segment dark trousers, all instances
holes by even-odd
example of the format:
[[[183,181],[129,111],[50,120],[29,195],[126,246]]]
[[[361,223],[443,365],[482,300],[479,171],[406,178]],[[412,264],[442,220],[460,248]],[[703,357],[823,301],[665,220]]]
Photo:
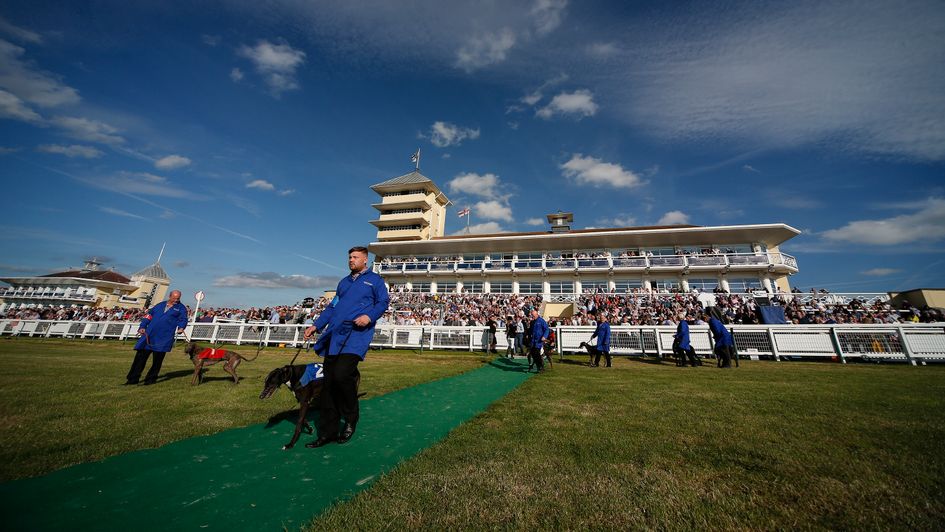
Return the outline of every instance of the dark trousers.
[[[357,424],[359,417],[359,410],[357,386],[360,374],[358,368],[360,357],[352,354],[341,354],[333,356],[324,357],[323,371],[325,379],[321,393],[319,430],[321,437],[334,438],[338,436],[340,418],[344,417],[346,423],[353,426]]]
[[[731,367],[731,360],[733,356],[734,348],[731,346],[718,346],[714,349],[718,359],[718,367]]]
[[[534,365],[540,371],[544,369],[543,356],[541,347],[530,347],[529,350],[529,369]]]
[[[612,361],[610,353],[607,351],[596,350],[594,365],[599,365],[602,354],[605,358],[606,362],[606,367],[612,367]]]
[[[160,371],[166,352],[158,352],[145,349],[138,349],[126,378],[127,382],[136,383],[138,382],[146,364],[149,355],[153,355],[152,364],[145,378],[145,382],[155,382]]]
[[[677,366],[685,366],[687,357],[691,366],[694,367],[698,365],[695,350],[691,346],[687,349],[681,348],[678,344],[674,344],[673,351],[677,361]]]

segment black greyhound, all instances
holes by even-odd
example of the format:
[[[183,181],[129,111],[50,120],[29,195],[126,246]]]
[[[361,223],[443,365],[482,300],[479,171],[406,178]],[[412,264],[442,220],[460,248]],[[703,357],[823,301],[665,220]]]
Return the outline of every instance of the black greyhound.
[[[271,371],[267,377],[259,399],[269,399],[279,387],[284,384],[294,393],[299,405],[299,413],[294,433],[289,443],[283,445],[283,450],[292,449],[297,442],[303,429],[309,434],[314,433],[306,418],[308,410],[312,405],[317,408],[323,387],[323,379],[314,380],[301,387],[301,378],[306,370],[306,365],[287,365]],[[360,377],[358,377],[357,388],[360,384]]]

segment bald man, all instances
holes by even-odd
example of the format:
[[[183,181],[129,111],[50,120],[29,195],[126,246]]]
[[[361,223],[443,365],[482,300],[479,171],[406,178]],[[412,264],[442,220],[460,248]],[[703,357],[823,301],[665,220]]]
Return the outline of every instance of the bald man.
[[[133,385],[138,384],[140,377],[149,356],[153,355],[152,364],[144,380],[145,385],[155,384],[166,353],[172,349],[176,334],[182,333],[187,325],[188,312],[186,307],[180,303],[181,291],[174,290],[169,293],[168,299],[155,305],[142,320],[138,332],[140,337],[135,346],[136,354],[126,379],[126,385]]]

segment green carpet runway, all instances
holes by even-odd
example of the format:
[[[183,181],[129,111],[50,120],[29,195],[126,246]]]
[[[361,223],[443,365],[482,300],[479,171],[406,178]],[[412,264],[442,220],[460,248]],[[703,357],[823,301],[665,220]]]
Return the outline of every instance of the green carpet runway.
[[[295,425],[290,419],[267,429],[265,424],[229,430],[211,436],[191,438],[156,449],[137,451],[65,469],[40,477],[0,484],[0,511],[4,530],[145,530],[218,529],[256,530],[297,529],[337,500],[343,500],[368,487],[380,475],[445,437],[450,431],[488,407],[528,378],[523,361],[498,360],[462,375],[426,383],[361,402],[361,416],[356,436],[346,445],[331,444],[315,450],[303,447],[313,437],[304,435],[294,449],[283,452],[282,445],[289,440]]]

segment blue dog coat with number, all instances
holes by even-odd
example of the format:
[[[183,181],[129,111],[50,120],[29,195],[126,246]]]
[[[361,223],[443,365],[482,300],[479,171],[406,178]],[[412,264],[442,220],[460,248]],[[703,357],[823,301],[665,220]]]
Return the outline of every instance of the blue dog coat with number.
[[[320,380],[324,378],[324,372],[321,364],[315,363],[308,364],[300,380],[300,385],[303,387],[312,382]]]

